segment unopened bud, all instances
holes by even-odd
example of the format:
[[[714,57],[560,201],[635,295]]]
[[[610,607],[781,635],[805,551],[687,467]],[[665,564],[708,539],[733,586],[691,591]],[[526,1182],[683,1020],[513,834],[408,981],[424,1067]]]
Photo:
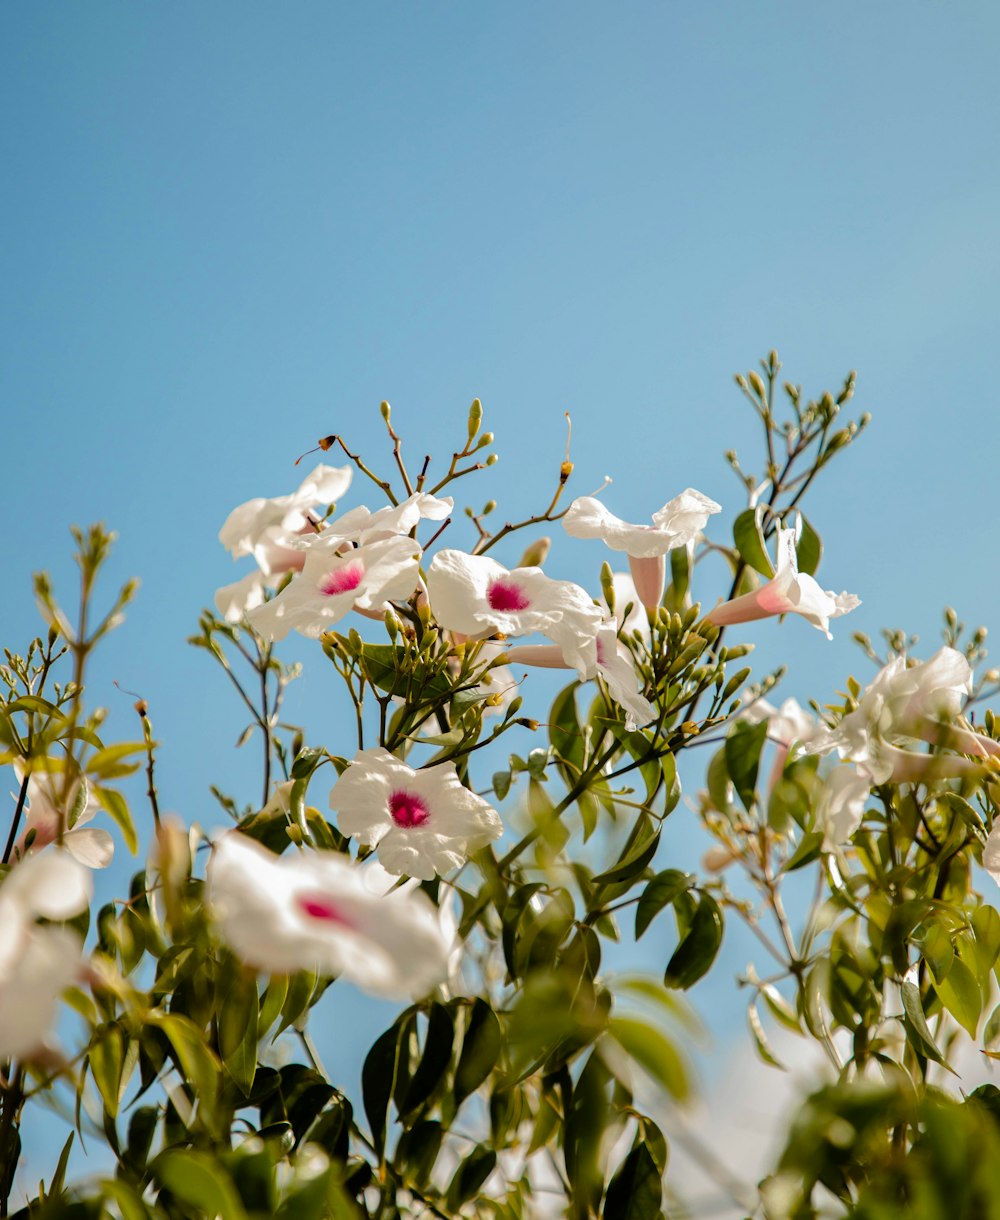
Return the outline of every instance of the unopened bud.
[[[523,553],[516,567],[540,567],[544,562],[551,548],[551,538],[545,536],[530,544]]]
[[[497,503],[495,499],[491,499],[485,504],[480,515],[484,517],[493,512],[497,506]]]
[[[498,460],[498,456],[496,453],[492,453],[486,458],[485,465],[488,467],[492,466],[496,464]]]
[[[478,398],[475,398],[470,407],[468,415],[468,437],[470,441],[475,438],[480,428],[483,416],[483,410],[481,402]]]
[[[539,727],[539,723],[537,720],[529,718],[520,718],[515,722],[531,731],[537,731]]]
[[[575,465],[568,459],[562,462],[560,466],[560,483],[564,483],[568,480],[572,473]]]
[[[390,422],[391,410],[390,404],[387,401],[383,400],[380,405],[380,412],[383,419],[387,424]]]
[[[476,446],[476,451],[493,443],[494,439],[494,434],[491,432],[485,432],[480,438]]]
[[[616,605],[613,573],[609,563],[605,561],[602,565],[600,573],[600,582],[604,599],[613,615],[615,611]]]
[[[385,626],[391,641],[395,641],[397,637],[400,625],[399,619],[391,609],[387,609],[384,616]]]
[[[766,397],[766,392],[763,380],[756,371],[750,371],[748,375],[748,379],[753,389],[762,399]]]
[[[702,866],[705,871],[716,873],[721,872],[732,864],[735,858],[729,849],[721,846],[709,848],[702,860]]]

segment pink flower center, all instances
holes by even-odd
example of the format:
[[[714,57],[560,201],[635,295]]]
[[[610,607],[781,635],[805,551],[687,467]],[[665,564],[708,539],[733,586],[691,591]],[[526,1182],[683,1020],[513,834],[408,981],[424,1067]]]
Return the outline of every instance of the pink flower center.
[[[414,828],[425,824],[430,819],[430,812],[422,798],[413,793],[403,790],[391,792],[388,803],[390,815],[397,826],[404,828]]]
[[[352,922],[337,904],[324,895],[316,893],[307,893],[296,896],[295,900],[301,911],[309,917],[320,921],[348,926],[352,926]]]
[[[597,663],[600,665],[606,665],[606,652],[603,640],[599,636],[596,641],[596,649]]]
[[[487,600],[491,609],[499,611],[518,611],[528,609],[531,603],[524,590],[511,579],[502,577],[490,583],[487,589]]]
[[[331,572],[324,578],[319,587],[321,592],[327,596],[335,596],[350,592],[358,588],[365,574],[364,564],[359,560],[354,560]]]

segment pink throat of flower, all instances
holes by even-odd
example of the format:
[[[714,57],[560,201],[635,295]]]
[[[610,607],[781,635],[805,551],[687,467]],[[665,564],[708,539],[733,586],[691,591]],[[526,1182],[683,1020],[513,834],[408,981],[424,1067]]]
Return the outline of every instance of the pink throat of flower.
[[[404,790],[391,792],[388,803],[390,815],[397,826],[407,829],[423,826],[430,819],[430,812],[422,798],[413,793]]]
[[[602,666],[607,664],[607,655],[604,641],[598,637],[596,641],[596,651],[597,663]]]
[[[501,577],[490,583],[487,589],[487,600],[491,609],[499,611],[520,611],[529,608],[531,603],[523,588],[510,578]]]
[[[309,917],[318,921],[350,927],[353,923],[343,910],[334,902],[325,895],[320,893],[305,893],[295,897],[295,901],[302,912]]]
[[[358,588],[365,574],[364,566],[360,560],[354,560],[328,574],[321,582],[319,587],[321,592],[327,596],[334,596],[353,591]]]

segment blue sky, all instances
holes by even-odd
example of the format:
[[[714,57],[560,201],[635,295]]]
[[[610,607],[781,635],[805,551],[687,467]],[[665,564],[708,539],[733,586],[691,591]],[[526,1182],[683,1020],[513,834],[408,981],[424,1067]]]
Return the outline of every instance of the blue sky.
[[[68,524],[103,519],[121,534],[113,572],[144,580],[136,606],[94,671],[94,695],[129,735],[131,710],[110,680],[144,693],[160,739],[162,800],[191,820],[214,818],[209,781],[254,799],[257,759],[227,751],[243,721],[209,662],[183,643],[217,586],[235,577],[215,534],[233,504],[295,486],[294,458],[320,435],[342,431],[357,449],[387,461],[377,403],[387,397],[411,452],[450,453],[473,395],[481,396],[503,458],[473,495],[477,505],[493,494],[512,517],[543,506],[564,444],[563,411],[572,411],[578,495],[614,476],[606,501],[626,519],[641,520],[687,484],[716,497],[733,516],[743,501],[720,452],[756,453],[752,421],[730,378],[777,346],[789,377],[816,395],[858,368],[857,409],[874,413],[870,432],[818,488],[809,514],[827,544],[820,579],[865,601],[830,644],[800,621],[754,628],[761,668],[787,662],[789,694],[831,696],[848,672],[869,673],[849,632],[904,625],[932,646],[946,601],[972,622],[998,627],[995,520],[1000,165],[995,64],[1000,12],[995,5],[574,3],[517,6],[176,3],[166,6],[55,2],[0,10],[1,194],[0,394],[4,438],[0,504],[6,526],[2,642],[22,646],[35,631],[29,577],[40,566],[70,580]],[[338,749],[327,674],[313,660],[292,708],[313,738]],[[569,545],[553,553],[550,572],[594,585],[599,557]]]

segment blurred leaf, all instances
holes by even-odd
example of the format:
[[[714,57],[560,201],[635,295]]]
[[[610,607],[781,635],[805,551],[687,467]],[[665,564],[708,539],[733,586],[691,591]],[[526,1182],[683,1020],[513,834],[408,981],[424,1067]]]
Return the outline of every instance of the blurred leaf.
[[[94,784],[93,791],[100,805],[111,817],[115,821],[122,833],[126,845],[131,855],[136,855],[138,850],[138,840],[134,825],[127,803],[120,793],[112,789],[102,787]]]
[[[613,1016],[609,1023],[609,1033],[630,1056],[659,1084],[677,1100],[685,1100],[689,1090],[687,1076],[683,1061],[674,1044],[657,1028],[643,1020],[633,1017]]]
[[[973,973],[961,959],[956,957],[945,979],[935,985],[935,989],[944,1006],[969,1034],[971,1038],[975,1039],[982,1008],[982,993]]]
[[[217,995],[217,1016],[219,1051],[226,1069],[244,1095],[249,1095],[253,1083],[257,1061],[259,1007],[256,978],[240,965],[234,963],[230,972],[227,988],[220,985]]]
[[[645,1143],[638,1143],[629,1153],[609,1183],[602,1214],[610,1220],[658,1220],[663,1214],[661,1209],[663,1190],[661,1173]]]
[[[767,1064],[783,1071],[787,1070],[772,1050],[765,1033],[755,1002],[751,1002],[748,1006],[747,1014],[749,1027],[758,1055]]]
[[[182,1150],[168,1149],[156,1158],[152,1167],[156,1178],[179,1200],[202,1212],[213,1220],[246,1220],[246,1213],[230,1179],[217,1159],[196,1149],[187,1148]]]
[[[466,1202],[475,1197],[496,1166],[497,1154],[492,1148],[478,1144],[463,1160],[454,1174],[447,1193],[447,1205],[450,1211],[457,1212]]]
[[[502,1047],[502,1035],[499,1022],[491,1007],[483,1000],[477,997],[473,1002],[455,1074],[453,1090],[457,1106],[479,1088],[489,1075],[496,1063]]]

